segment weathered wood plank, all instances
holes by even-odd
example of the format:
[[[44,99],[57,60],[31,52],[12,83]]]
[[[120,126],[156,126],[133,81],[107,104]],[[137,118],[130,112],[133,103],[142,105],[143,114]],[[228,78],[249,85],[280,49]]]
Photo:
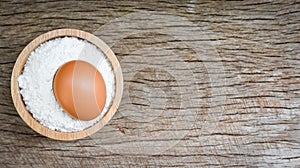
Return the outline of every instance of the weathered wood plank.
[[[201,166],[256,167],[299,167],[300,163],[300,22],[300,2],[295,0],[281,1],[191,1],[173,2],[166,1],[116,2],[104,2],[88,1],[82,2],[60,1],[1,1],[0,6],[0,101],[0,149],[1,153],[0,164],[5,167],[34,167],[58,165],[72,167],[138,167],[142,166],[153,167],[197,167]],[[112,47],[120,61],[124,72],[125,92],[119,111],[107,126],[91,137],[71,142],[54,141],[41,136],[30,129],[20,118],[14,108],[10,94],[10,77],[13,65],[19,53],[35,37],[50,30],[69,27],[92,32],[111,45],[124,30],[133,31],[147,30],[148,32],[138,33],[118,40]],[[176,23],[177,30],[187,30],[183,34],[191,35],[191,39],[179,40],[167,34],[171,28],[163,26],[156,32],[148,25],[144,25],[148,28],[129,27],[110,30],[99,30],[100,27],[119,17],[142,10],[142,11],[161,11],[175,16],[187,18],[189,21]],[[184,44],[199,42],[210,46],[198,46],[210,55],[209,50],[212,46],[218,57],[217,59],[197,55],[195,50]],[[191,30],[200,29],[201,37],[196,36]],[[112,34],[101,34],[101,32],[109,32]],[[151,21],[151,17],[142,19]]]

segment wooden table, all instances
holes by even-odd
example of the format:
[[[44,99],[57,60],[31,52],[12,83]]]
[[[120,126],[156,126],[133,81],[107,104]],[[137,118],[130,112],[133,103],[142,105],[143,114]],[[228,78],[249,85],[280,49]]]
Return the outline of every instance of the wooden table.
[[[0,101],[0,167],[140,167],[204,167],[208,166],[249,167],[300,167],[300,2],[291,0],[279,1],[219,1],[215,2],[194,0],[174,2],[163,1],[119,2],[102,2],[42,1],[34,3],[30,1],[1,1],[0,26]],[[29,128],[18,115],[11,100],[10,89],[11,72],[18,55],[29,42],[42,33],[59,28],[75,28],[93,33],[109,44],[117,56],[123,69],[125,86],[121,106],[109,124],[93,136],[80,140],[68,142],[55,141],[41,136]]]

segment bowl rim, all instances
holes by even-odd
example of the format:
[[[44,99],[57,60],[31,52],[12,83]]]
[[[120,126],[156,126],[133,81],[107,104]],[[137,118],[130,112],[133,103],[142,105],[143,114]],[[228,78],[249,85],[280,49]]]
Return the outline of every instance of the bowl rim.
[[[119,62],[117,58],[113,52],[108,45],[99,38],[92,34],[81,30],[75,29],[56,29],[45,33],[39,36],[30,42],[22,51],[19,55],[14,65],[11,77],[11,93],[13,102],[16,109],[18,113],[25,123],[31,128],[35,131],[42,135],[52,139],[59,140],[75,140],[83,138],[89,136],[93,134],[99,130],[105,125],[109,122],[116,112],[120,104],[123,92],[123,77],[121,67]],[[81,131],[75,132],[62,132],[50,129],[43,125],[33,117],[31,113],[27,110],[20,93],[20,88],[18,82],[18,77],[22,74],[24,66],[31,52],[33,51],[43,43],[48,41],[60,37],[76,37],[87,41],[98,47],[108,59],[110,61],[115,77],[115,94],[110,107],[104,116],[97,123],[90,127]]]

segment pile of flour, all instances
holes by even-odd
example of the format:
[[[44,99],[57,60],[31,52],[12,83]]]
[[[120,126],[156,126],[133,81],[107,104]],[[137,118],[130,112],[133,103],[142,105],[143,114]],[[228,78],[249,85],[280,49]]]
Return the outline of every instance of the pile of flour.
[[[27,109],[32,115],[36,119],[43,125],[53,130],[57,130],[63,132],[75,132],[83,130],[93,125],[103,117],[110,107],[115,93],[115,77],[110,63],[99,48],[89,42],[73,37],[64,37],[62,38],[57,38],[46,42],[41,45],[31,53],[24,67],[23,73],[19,76],[18,81],[21,90],[20,91]],[[106,103],[102,113],[96,119],[89,121],[83,121],[74,119],[67,114],[57,102],[53,90],[53,81],[56,71],[64,64],[73,60],[80,60],[88,62],[96,67],[103,77],[106,87],[107,96],[106,99]]]

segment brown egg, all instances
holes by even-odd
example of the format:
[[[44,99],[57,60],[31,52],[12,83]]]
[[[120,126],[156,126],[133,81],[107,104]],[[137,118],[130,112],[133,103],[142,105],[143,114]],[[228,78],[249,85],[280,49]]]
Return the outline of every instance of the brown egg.
[[[54,78],[53,85],[54,92],[56,99],[61,106],[68,114],[77,119],[86,121],[91,120],[95,118],[100,115],[105,105],[106,99],[106,89],[104,81],[102,76],[96,68],[92,65],[86,62],[76,60],[78,61],[72,61],[65,64],[58,69]]]

